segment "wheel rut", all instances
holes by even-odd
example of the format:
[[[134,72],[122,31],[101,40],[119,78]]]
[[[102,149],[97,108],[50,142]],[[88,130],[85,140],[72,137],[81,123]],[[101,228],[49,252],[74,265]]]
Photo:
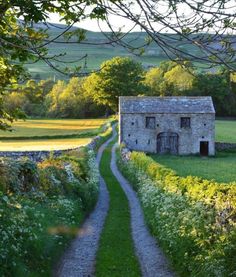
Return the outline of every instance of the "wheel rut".
[[[140,264],[143,277],[171,277],[175,276],[171,270],[169,266],[168,262],[163,253],[157,245],[155,240],[150,234],[145,223],[143,212],[141,207],[137,196],[135,192],[131,187],[129,183],[123,176],[118,169],[116,163],[116,156],[115,152],[116,148],[116,145],[113,145],[112,151],[111,168],[112,172],[119,182],[125,193],[128,199],[130,208],[131,218],[132,235],[135,247],[136,253],[138,257]]]
[[[105,220],[109,207],[109,194],[105,183],[103,179],[100,174],[99,189],[99,194],[97,203],[94,210],[86,220],[82,226],[79,230],[77,237],[73,240],[69,248],[65,252],[53,274],[53,276],[58,277],[88,277],[94,275],[96,256],[96,252],[98,248],[99,239],[102,231]],[[97,156],[97,163],[99,164],[104,150],[107,146],[115,137],[115,133],[113,130],[113,136],[102,145],[99,150]]]
[[[65,252],[53,273],[53,277],[94,277],[96,257],[100,236],[102,232],[109,207],[109,194],[105,183],[100,174],[100,190],[97,204],[94,210],[86,220],[80,229],[76,238],[72,242],[69,248]],[[168,262],[160,249],[157,245],[155,239],[150,234],[145,223],[143,212],[136,194],[128,182],[119,171],[116,164],[116,145],[114,145],[112,149],[112,154],[110,168],[112,172],[120,184],[125,193],[129,203],[131,218],[132,237],[134,242],[136,254],[140,264],[143,277],[171,277],[175,276],[173,272],[170,269]],[[97,163],[99,164],[104,150],[108,145],[116,136],[115,127],[113,127],[113,136],[100,147],[97,156]]]

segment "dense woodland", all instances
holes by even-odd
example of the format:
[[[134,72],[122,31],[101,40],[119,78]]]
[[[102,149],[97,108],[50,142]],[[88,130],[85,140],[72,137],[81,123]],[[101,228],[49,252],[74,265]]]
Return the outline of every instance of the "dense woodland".
[[[217,116],[236,116],[236,76],[222,67],[215,72],[197,72],[190,62],[179,63],[172,61],[162,62],[159,67],[155,67],[145,71],[141,64],[129,58],[117,57],[102,63],[100,71],[93,73],[86,77],[72,77],[68,82],[61,80],[55,82],[51,79],[38,81],[32,80],[28,80],[25,84],[16,85],[5,94],[4,99],[4,104],[7,111],[15,111],[19,116],[34,117],[65,118],[82,118],[104,116],[118,111],[118,96],[125,96],[145,95],[152,96],[212,96],[216,110]]]

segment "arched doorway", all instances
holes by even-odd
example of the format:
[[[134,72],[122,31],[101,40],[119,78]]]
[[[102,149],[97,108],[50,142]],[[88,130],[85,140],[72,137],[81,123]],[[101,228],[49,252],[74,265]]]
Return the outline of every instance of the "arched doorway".
[[[162,154],[170,153],[171,154],[178,154],[178,135],[177,133],[169,132],[162,132],[164,133],[159,133],[157,136],[157,153]]]

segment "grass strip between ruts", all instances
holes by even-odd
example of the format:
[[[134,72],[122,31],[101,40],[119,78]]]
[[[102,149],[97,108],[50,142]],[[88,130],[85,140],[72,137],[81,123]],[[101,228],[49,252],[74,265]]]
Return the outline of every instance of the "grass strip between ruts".
[[[110,168],[111,154],[111,149],[114,142],[113,140],[104,151],[100,164],[100,172],[106,183],[110,197],[110,206],[101,236],[96,261],[96,277],[124,277],[141,276],[140,266],[137,258],[135,254],[131,232],[130,213],[128,201],[125,194],[116,178],[112,173]]]

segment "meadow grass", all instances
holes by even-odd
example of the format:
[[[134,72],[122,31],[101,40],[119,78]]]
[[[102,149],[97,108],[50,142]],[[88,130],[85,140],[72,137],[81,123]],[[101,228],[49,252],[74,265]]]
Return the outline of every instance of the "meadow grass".
[[[120,186],[120,185],[112,173],[110,168],[111,154],[111,145],[115,142],[112,142],[105,150],[100,163],[100,172],[106,183],[109,191],[110,199],[110,205],[108,213],[100,240],[99,248],[97,253],[96,266],[96,276],[99,277],[111,277],[109,276],[118,277],[123,276],[136,277],[141,276],[139,264],[136,256],[135,255],[133,242],[131,234],[130,217],[129,204],[124,192]]]
[[[210,180],[214,179],[218,182],[224,182],[226,183],[236,181],[236,152],[218,152],[215,157],[188,156],[159,155],[150,155],[155,161],[164,166],[173,169],[177,174],[177,175],[185,177],[190,175],[195,176],[201,177]]]
[[[44,150],[46,151],[59,150],[70,149],[74,148],[88,144],[91,140],[91,138],[67,138],[63,139],[47,139],[29,140],[31,139],[23,140],[0,140],[0,151],[40,151]]]
[[[216,120],[216,141],[219,142],[223,142],[236,143],[236,120]]]
[[[189,176],[189,175],[201,177],[209,180],[213,179],[219,182],[231,182],[236,181],[236,152],[235,151],[231,152],[218,152],[215,157],[188,156],[159,155],[150,155],[153,159],[162,165],[170,168],[176,171],[179,176]],[[236,143],[236,121],[230,120],[216,120],[216,141],[221,142]]]
[[[7,138],[28,137],[32,137],[55,136],[78,135],[82,132],[87,132],[96,131],[101,125],[105,123],[106,119],[33,119],[29,120],[24,120],[26,121],[21,120],[14,122],[12,126],[12,132],[0,131],[0,138]]]

